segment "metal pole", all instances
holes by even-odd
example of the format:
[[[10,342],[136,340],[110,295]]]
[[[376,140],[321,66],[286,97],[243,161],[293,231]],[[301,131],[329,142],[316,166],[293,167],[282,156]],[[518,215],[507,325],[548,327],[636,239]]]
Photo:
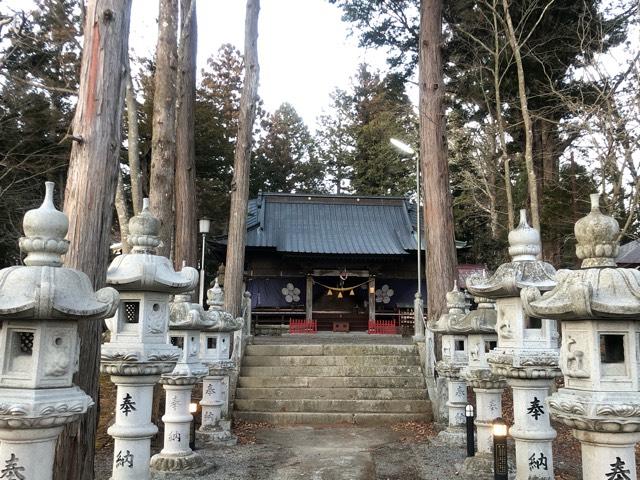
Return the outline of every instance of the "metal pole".
[[[199,301],[200,305],[204,306],[204,296],[205,270],[204,262],[205,258],[205,241],[206,235],[204,232],[202,235],[202,252],[200,270],[200,290]]]
[[[418,282],[417,291],[421,296],[421,226],[420,217],[421,213],[420,196],[420,162],[419,155],[416,155],[416,185],[417,197],[416,201],[417,219],[416,225],[417,227],[417,272]]]
[[[471,457],[475,456],[475,449],[474,426],[474,410],[472,405],[467,405],[465,410],[466,424],[466,439],[467,453],[467,457]]]

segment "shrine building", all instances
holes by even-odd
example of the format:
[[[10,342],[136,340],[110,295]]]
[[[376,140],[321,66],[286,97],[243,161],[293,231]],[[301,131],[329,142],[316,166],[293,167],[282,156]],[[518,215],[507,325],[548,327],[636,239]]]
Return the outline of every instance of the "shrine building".
[[[405,197],[271,193],[262,193],[249,201],[245,263],[246,288],[252,295],[253,324],[258,330],[265,325],[279,325],[284,329],[297,320],[316,320],[318,331],[367,331],[369,319],[398,321],[400,316],[412,313],[417,286],[417,247],[416,206]],[[220,238],[215,245],[222,259],[226,248],[226,238]],[[459,277],[477,270],[477,266],[466,265],[459,268]],[[422,296],[427,293],[422,270]],[[456,241],[456,248],[464,248],[464,243]],[[424,239],[422,245],[422,263],[424,267]]]

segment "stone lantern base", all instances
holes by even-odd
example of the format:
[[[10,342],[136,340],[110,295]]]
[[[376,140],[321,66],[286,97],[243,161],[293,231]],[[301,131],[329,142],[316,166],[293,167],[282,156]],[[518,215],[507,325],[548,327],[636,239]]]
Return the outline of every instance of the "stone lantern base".
[[[218,365],[210,367],[210,375],[203,379],[202,399],[200,403],[202,407],[202,419],[201,426],[196,434],[196,439],[201,442],[212,445],[235,445],[238,439],[231,432],[231,419],[229,413],[229,390],[230,374],[232,371],[232,366],[229,361],[224,364]]]
[[[638,478],[635,460],[635,444],[640,442],[640,432],[626,433],[614,433],[573,430],[573,434],[581,443],[583,480],[612,479],[628,479],[633,480]]]

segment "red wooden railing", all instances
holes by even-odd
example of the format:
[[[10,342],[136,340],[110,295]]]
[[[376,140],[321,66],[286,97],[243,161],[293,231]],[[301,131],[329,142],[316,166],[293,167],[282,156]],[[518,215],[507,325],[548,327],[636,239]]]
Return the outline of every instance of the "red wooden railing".
[[[390,320],[382,320],[370,319],[368,325],[368,334],[396,334],[397,330],[396,323],[394,319]]]
[[[317,320],[299,319],[290,319],[289,326],[289,334],[313,334],[317,333]]]

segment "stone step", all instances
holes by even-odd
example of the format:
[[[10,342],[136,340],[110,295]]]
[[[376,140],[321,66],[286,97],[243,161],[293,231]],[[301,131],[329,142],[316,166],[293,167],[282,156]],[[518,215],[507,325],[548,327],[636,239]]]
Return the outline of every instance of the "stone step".
[[[323,425],[344,423],[362,425],[372,425],[389,424],[413,421],[432,421],[432,412],[416,413],[409,414],[403,413],[363,413],[307,412],[281,412],[237,411],[233,413],[237,419],[249,422],[265,422],[277,425],[310,424]]]
[[[395,345],[381,344],[333,344],[305,345],[287,344],[285,345],[247,345],[245,352],[245,356],[251,356],[255,355],[266,356],[296,356],[325,355],[332,356],[383,355],[416,355],[417,351],[414,345],[399,344]]]
[[[236,399],[234,403],[235,411],[261,411],[284,412],[305,412],[366,413],[422,413],[428,411],[430,406],[428,401],[424,400],[358,400],[294,399]]]
[[[416,365],[403,366],[375,365],[336,366],[242,366],[240,376],[266,376],[270,377],[279,376],[301,376],[356,377],[363,376],[367,377],[384,376],[403,376],[408,377],[421,375],[421,367]]]
[[[238,387],[245,388],[297,388],[301,387],[314,388],[420,388],[425,389],[426,385],[423,376],[418,376],[409,377],[403,376],[361,376],[357,377],[329,376],[322,377],[314,376],[268,376],[254,377],[240,376],[238,380]]]
[[[361,366],[369,366],[381,365],[396,366],[419,365],[419,357],[412,355],[380,355],[340,356],[311,355],[303,356],[299,355],[289,356],[254,355],[243,358],[243,366]]]
[[[241,387],[236,389],[236,399],[249,399],[253,400],[260,399],[320,399],[345,400],[428,400],[425,388],[253,388]]]

